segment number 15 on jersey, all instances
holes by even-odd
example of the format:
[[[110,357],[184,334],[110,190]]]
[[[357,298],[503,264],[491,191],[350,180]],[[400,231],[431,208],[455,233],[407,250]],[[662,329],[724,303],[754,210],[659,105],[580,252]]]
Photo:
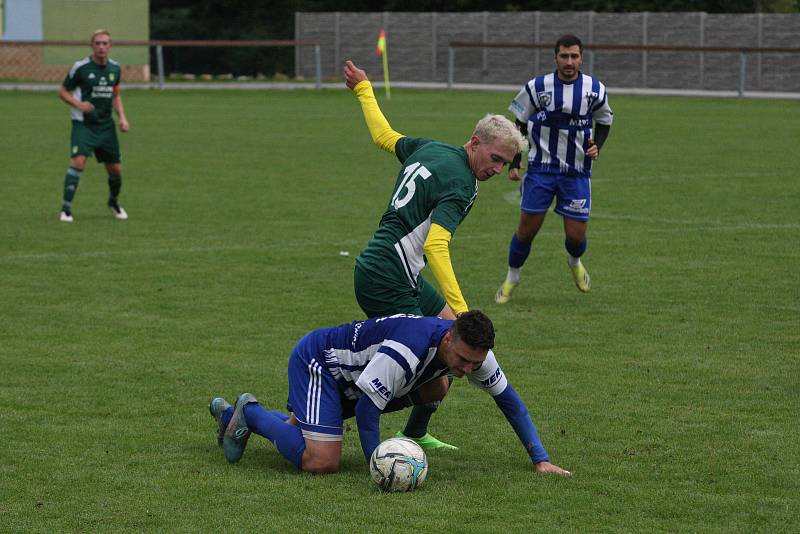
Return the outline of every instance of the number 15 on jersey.
[[[391,204],[395,209],[399,209],[406,205],[411,200],[415,193],[416,189],[415,179],[420,176],[425,180],[431,176],[431,172],[424,166],[417,162],[408,166],[404,169],[403,178],[397,190],[392,198]],[[400,196],[404,189],[406,190],[404,196]]]

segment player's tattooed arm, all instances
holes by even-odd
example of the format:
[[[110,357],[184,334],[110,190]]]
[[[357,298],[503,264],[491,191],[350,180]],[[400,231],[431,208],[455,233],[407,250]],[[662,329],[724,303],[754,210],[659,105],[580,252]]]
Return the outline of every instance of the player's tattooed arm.
[[[513,181],[518,181],[520,178],[520,173],[522,154],[518,153],[509,165],[508,171],[509,173],[509,178]],[[527,138],[527,125],[515,118],[515,123],[523,137]]]
[[[595,129],[594,143],[598,146],[598,150],[602,148],[609,135],[611,126],[602,124],[596,124]]]

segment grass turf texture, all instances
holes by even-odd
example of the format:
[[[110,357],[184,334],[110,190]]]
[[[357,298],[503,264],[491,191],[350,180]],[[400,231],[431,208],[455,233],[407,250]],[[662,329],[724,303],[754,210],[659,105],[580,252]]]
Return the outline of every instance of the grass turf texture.
[[[488,396],[458,381],[433,421],[432,432],[461,448],[458,452],[432,452],[426,485],[413,495],[382,495],[370,481],[355,431],[347,432],[340,475],[299,475],[264,439],[254,435],[240,464],[226,465],[205,406],[213,395],[251,391],[269,408],[283,408],[286,396],[286,359],[304,332],[361,317],[352,293],[352,261],[371,235],[391,194],[399,163],[371,145],[356,99],[344,92],[129,92],[124,95],[132,131],[122,136],[125,223],[114,220],[105,206],[107,187],[101,165],[88,164],[74,203],[75,224],[57,222],[69,137],[68,109],[52,94],[0,94],[1,215],[0,420],[4,442],[0,455],[0,531],[402,531],[783,531],[796,529],[799,522],[798,282],[796,141],[800,138],[800,106],[791,102],[631,97],[611,97],[617,120],[596,169],[586,265],[593,278],[592,293],[579,294],[566,266],[560,217],[549,214],[511,304],[498,307],[492,298],[506,271],[507,244],[518,218],[517,193],[504,174],[481,185],[477,204],[456,235],[450,252],[468,303],[487,312],[496,323],[498,359],[530,409],[552,460],[575,473],[572,479],[536,475],[511,429]],[[399,91],[383,107],[395,130],[462,144],[483,112],[503,112],[511,94]],[[384,438],[402,427],[406,412],[381,418]]]

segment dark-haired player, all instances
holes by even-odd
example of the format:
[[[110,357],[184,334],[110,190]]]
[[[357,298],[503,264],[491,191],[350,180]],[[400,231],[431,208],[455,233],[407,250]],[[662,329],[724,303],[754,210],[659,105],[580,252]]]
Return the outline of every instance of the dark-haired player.
[[[605,87],[599,80],[580,71],[583,47],[580,39],[573,35],[564,35],[554,44],[556,71],[531,79],[516,96],[509,107],[522,133],[527,135],[530,147],[527,170],[522,186],[521,212],[518,227],[509,244],[507,277],[495,295],[496,303],[507,303],[520,280],[520,271],[531,251],[532,244],[555,197],[555,212],[563,217],[568,265],[579,290],[587,293],[592,285],[588,273],[580,260],[587,247],[586,231],[591,208],[591,178],[592,162],[597,159],[608,136],[614,115],[609,105]],[[519,180],[518,165],[517,161],[509,170],[509,177]]]
[[[368,459],[381,440],[379,421],[381,414],[408,407],[409,402],[422,403],[441,398],[447,393],[438,378],[451,374],[457,377],[467,376],[470,383],[491,395],[521,441],[537,472],[569,476],[569,472],[551,463],[525,405],[508,381],[491,350],[494,345],[494,330],[491,320],[478,309],[461,313],[455,321],[431,317],[400,315],[369,319],[313,331],[301,339],[292,352],[289,361],[289,390],[287,406],[290,415],[265,409],[250,392],[240,395],[233,407],[222,397],[213,398],[208,409],[218,422],[219,441],[229,462],[238,462],[243,455],[249,436],[253,432],[270,440],[284,457],[301,470],[314,473],[332,473],[339,469],[345,419],[355,415],[364,456]]]

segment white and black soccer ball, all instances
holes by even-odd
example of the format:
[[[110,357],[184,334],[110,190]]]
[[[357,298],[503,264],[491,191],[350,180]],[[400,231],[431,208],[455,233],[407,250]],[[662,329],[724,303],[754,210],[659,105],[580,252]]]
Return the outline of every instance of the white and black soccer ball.
[[[369,466],[371,477],[382,490],[388,492],[399,492],[412,491],[422,484],[427,476],[428,468],[427,458],[424,451],[417,443],[410,439],[397,437],[385,440],[377,446],[370,457]]]

